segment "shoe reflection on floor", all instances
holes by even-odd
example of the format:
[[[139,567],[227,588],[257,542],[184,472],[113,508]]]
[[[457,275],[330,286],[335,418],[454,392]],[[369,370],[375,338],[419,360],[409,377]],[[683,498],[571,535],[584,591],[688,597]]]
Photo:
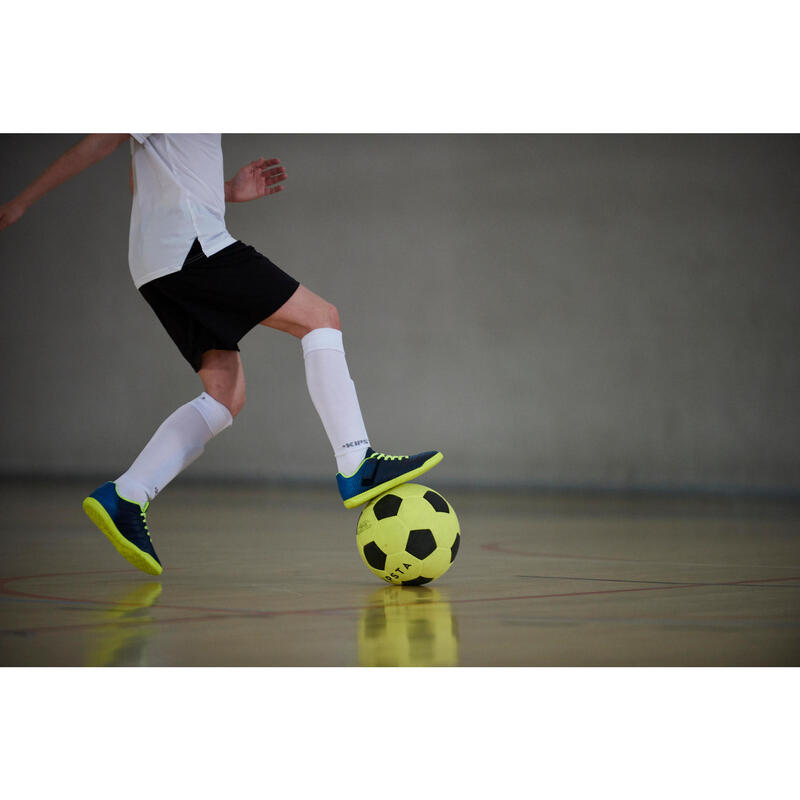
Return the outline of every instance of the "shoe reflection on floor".
[[[367,606],[360,613],[358,639],[359,662],[361,666],[457,666],[459,657],[457,625],[449,604],[442,592],[429,587],[387,586],[370,595]]]
[[[153,617],[149,610],[162,592],[162,584],[155,582],[148,582],[134,587],[122,589],[120,595],[110,600],[111,606],[99,613],[97,620],[108,624],[98,628],[91,634],[92,638],[88,645],[86,657],[86,666],[146,666],[146,646],[154,630],[151,624]]]

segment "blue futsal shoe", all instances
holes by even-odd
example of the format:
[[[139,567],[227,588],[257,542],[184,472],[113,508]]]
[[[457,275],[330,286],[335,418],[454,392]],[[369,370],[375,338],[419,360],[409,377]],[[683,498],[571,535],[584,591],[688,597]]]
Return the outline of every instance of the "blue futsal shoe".
[[[145,513],[149,503],[143,506],[120,497],[113,482],[106,482],[83,501],[83,509],[90,519],[111,542],[122,556],[130,563],[139,569],[151,575],[160,575],[163,569],[152,544],[146,522]]]
[[[345,507],[352,508],[362,505],[397,485],[408,482],[436,466],[443,458],[442,452],[430,451],[410,456],[394,456],[375,452],[372,448],[368,448],[364,459],[354,474],[348,477],[337,474],[337,482]]]

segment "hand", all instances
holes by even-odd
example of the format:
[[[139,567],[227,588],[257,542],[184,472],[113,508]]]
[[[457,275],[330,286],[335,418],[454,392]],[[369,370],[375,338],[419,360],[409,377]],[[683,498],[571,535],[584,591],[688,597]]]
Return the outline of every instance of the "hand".
[[[106,158],[116,148],[129,139],[129,134],[91,134],[86,136],[47,167],[42,174],[16,197],[0,207],[0,230],[5,229],[20,219],[28,208],[49,192],[88,167]]]
[[[284,188],[282,183],[288,177],[285,168],[281,166],[278,158],[266,159],[262,157],[246,165],[239,170],[231,181],[226,183],[226,200],[233,202],[245,202],[279,192]]]
[[[0,230],[3,230],[19,220],[23,215],[27,209],[26,204],[16,198],[0,206]]]

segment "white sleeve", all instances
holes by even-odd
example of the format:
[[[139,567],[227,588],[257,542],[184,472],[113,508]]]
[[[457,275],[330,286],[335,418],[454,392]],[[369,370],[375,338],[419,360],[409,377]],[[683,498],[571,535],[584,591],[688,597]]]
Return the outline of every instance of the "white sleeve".
[[[139,144],[143,144],[145,141],[151,134],[147,133],[141,134],[143,133],[131,133],[130,136],[132,136]]]

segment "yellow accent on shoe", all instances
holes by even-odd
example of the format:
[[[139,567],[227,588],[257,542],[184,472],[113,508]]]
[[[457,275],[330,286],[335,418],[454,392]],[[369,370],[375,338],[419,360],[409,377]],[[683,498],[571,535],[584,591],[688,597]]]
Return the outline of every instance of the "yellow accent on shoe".
[[[123,557],[134,566],[146,573],[152,575],[160,575],[163,571],[162,566],[148,554],[139,549],[125,538],[118,529],[111,518],[101,504],[95,498],[88,497],[83,501],[82,508],[89,518],[109,540]]]
[[[347,499],[343,501],[345,507],[349,509],[357,507],[366,503],[383,493],[398,485],[409,482],[437,465],[443,458],[443,453],[437,452],[436,454],[423,463],[420,467],[407,473],[400,475],[395,478],[372,487],[364,492]]]

